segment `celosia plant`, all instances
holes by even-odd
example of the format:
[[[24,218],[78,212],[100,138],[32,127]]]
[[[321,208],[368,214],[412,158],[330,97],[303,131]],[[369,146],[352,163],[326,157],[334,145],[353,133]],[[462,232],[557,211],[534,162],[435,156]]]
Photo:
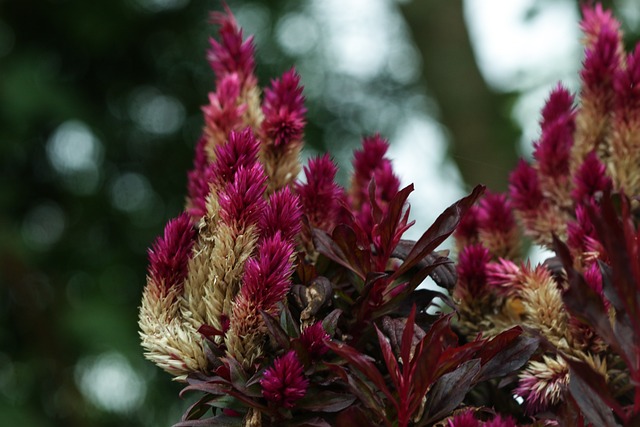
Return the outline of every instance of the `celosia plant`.
[[[216,89],[203,109],[205,126],[190,171],[185,212],[171,221],[149,251],[149,269],[138,320],[145,356],[186,386],[182,394],[199,396],[176,426],[440,426],[455,427],[539,425],[604,426],[637,425],[640,415],[640,250],[636,223],[640,173],[640,50],[625,56],[618,22],[599,6],[584,9],[585,57],[579,104],[563,86],[555,88],[542,112],[540,140],[536,143],[533,164],[522,161],[511,175],[509,194],[484,193],[481,186],[443,212],[416,242],[402,239],[411,224],[407,200],[414,186],[402,188],[386,154],[388,143],[378,135],[363,139],[362,149],[355,151],[350,187],[343,188],[335,182],[337,168],[328,155],[315,158],[302,168],[300,161],[306,112],[300,78],[292,68],[262,91],[254,74],[254,49],[251,39],[245,40],[230,11],[211,15],[219,30],[219,40],[212,39],[208,57],[216,78]],[[536,267],[522,259],[523,234],[559,255]],[[437,247],[455,231],[458,254],[457,266]],[[429,275],[440,290],[418,288]]]
[[[540,140],[536,141],[533,164],[521,161],[511,175],[508,195],[487,197],[469,212],[456,236],[461,253],[458,267],[459,277],[454,293],[461,317],[460,330],[470,338],[479,332],[491,335],[520,324],[542,339],[544,345],[520,373],[514,393],[523,399],[525,410],[533,419],[540,417],[555,425],[598,426],[637,425],[640,420],[640,320],[640,264],[636,215],[640,180],[640,45],[630,55],[624,52],[619,22],[599,6],[584,8],[581,27],[585,35],[585,57],[581,74],[582,86],[577,102],[568,90],[559,85],[551,93],[542,111]],[[524,234],[557,254],[541,265],[533,266],[518,256],[519,240],[505,239],[505,235],[517,235],[514,219],[518,220]],[[506,230],[496,231],[492,224],[507,224]]]

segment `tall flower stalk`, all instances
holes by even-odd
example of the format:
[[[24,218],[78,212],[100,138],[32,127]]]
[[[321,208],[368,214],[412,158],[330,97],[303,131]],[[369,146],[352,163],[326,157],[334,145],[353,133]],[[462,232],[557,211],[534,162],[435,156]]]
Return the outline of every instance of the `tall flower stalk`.
[[[585,52],[580,93],[575,95],[559,84],[551,93],[540,115],[541,136],[534,146],[533,163],[521,161],[511,175],[507,194],[485,192],[482,185],[444,211],[416,242],[402,238],[412,224],[408,201],[413,185],[402,188],[387,153],[389,144],[380,134],[365,138],[354,155],[353,172],[347,189],[335,182],[337,167],[328,155],[312,158],[306,166],[300,165],[306,115],[301,77],[292,68],[262,90],[256,81],[253,39],[245,39],[229,9],[210,15],[220,34],[211,41],[207,57],[215,75],[216,86],[202,110],[204,126],[194,154],[193,169],[188,173],[186,210],[170,222],[149,251],[149,269],[139,314],[140,336],[146,357],[186,386],[182,394],[200,394],[176,425],[277,426],[380,426],[515,427],[521,425],[634,426],[640,417],[640,252],[637,214],[640,185],[640,48],[626,55],[619,25],[610,13],[597,6],[582,9]],[[556,256],[537,266],[522,258],[527,238],[556,252]],[[458,259],[456,266],[439,245],[454,233]],[[420,287],[428,277],[439,287]]]

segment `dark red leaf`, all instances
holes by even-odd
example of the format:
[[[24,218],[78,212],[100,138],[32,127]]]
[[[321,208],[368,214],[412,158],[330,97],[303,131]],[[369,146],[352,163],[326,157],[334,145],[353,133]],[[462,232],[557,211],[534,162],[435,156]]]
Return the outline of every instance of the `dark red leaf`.
[[[604,427],[609,426],[617,426],[613,415],[612,410],[622,418],[625,419],[625,412],[615,398],[610,394],[609,387],[604,377],[595,371],[585,362],[576,360],[566,356],[565,359],[570,368],[570,377],[569,388],[572,395],[587,419],[595,425]]]
[[[485,187],[480,185],[475,187],[471,194],[459,200],[445,210],[435,221],[416,243],[410,252],[406,257],[404,262],[394,274],[393,278],[395,279],[407,272],[439,246],[455,229],[466,212],[471,207],[484,191]]]
[[[290,345],[290,338],[285,332],[280,325],[280,322],[268,313],[261,310],[260,312],[262,316],[270,336],[272,337],[279,347],[285,350],[285,351],[289,349]]]
[[[608,388],[603,377],[598,378],[597,375],[588,368],[588,370],[583,367],[576,370],[574,366],[570,366],[570,376],[569,389],[573,397],[583,413],[586,419],[594,426],[610,427],[620,427],[615,421],[612,410],[615,406],[611,406],[606,402],[614,402],[617,407],[616,412],[622,411],[618,404],[608,393]],[[602,399],[604,394],[606,399]]]
[[[375,413],[377,417],[382,418],[384,417],[384,404],[379,393],[373,390],[370,385],[358,377],[349,373],[344,367],[337,365],[327,363],[326,366],[335,373],[346,383],[349,390],[356,397],[369,409]]]
[[[330,337],[333,337],[339,320],[343,312],[343,311],[339,309],[335,309],[327,315],[322,321],[322,325],[324,329]]]
[[[388,340],[376,325],[375,327],[378,337],[379,345],[380,345],[383,357],[392,381],[397,390],[400,381],[400,372],[398,368],[398,364],[390,344]]]
[[[232,417],[225,415],[219,415],[214,417],[198,420],[193,420],[183,421],[176,424],[172,427],[243,427],[243,417]]]
[[[481,381],[504,376],[518,369],[524,365],[538,348],[539,342],[537,338],[525,336],[521,335],[522,331],[520,327],[515,327],[501,333],[484,344],[477,356],[481,358],[482,368],[477,381]]]
[[[428,393],[425,407],[427,408],[425,415],[417,425],[420,426],[427,425],[440,419],[449,414],[461,403],[474,382],[476,382],[476,377],[480,371],[480,359],[473,359],[462,364],[455,370],[446,374],[439,378]]]
[[[627,357],[625,353],[616,339],[616,336],[611,326],[608,313],[600,296],[585,282],[584,277],[573,268],[573,262],[568,247],[562,242],[554,236],[554,249],[562,261],[567,275],[569,288],[562,295],[564,303],[569,311],[576,317],[592,327],[600,337],[602,337],[620,356]]]
[[[443,316],[435,322],[427,332],[425,336],[416,347],[414,356],[416,368],[414,382],[414,393],[417,395],[424,395],[431,384],[437,379],[435,375],[438,368],[437,363],[443,351],[446,344],[446,335],[452,333],[449,325],[452,314]]]
[[[327,390],[316,392],[309,390],[304,398],[300,400],[296,403],[296,408],[308,411],[321,412],[339,412],[351,405],[357,399],[353,394],[343,393],[339,393]]]
[[[352,406],[339,414],[336,421],[336,427],[348,427],[365,426],[374,425],[368,417],[364,410],[357,406]],[[388,426],[389,424],[387,421],[386,423]]]
[[[375,365],[370,357],[360,352],[356,349],[344,343],[340,343],[332,340],[326,342],[326,345],[333,351],[347,361],[349,365],[357,369],[377,387],[381,391],[392,400],[394,399],[391,393],[387,387],[386,382],[384,378]]]

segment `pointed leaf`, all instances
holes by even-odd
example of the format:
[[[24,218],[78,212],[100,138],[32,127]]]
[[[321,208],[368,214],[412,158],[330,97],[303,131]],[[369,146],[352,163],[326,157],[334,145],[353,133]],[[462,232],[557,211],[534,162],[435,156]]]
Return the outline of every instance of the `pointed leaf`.
[[[288,350],[290,346],[290,339],[280,325],[280,322],[274,317],[268,313],[262,310],[259,310],[262,316],[270,336],[272,337],[279,347],[285,350]]]
[[[313,392],[310,390],[305,397],[296,403],[297,408],[307,411],[332,413],[341,411],[351,405],[356,399],[355,395],[348,393],[339,393],[327,390],[325,390],[318,392]]]
[[[329,348],[347,361],[350,365],[357,369],[377,387],[381,391],[392,400],[395,400],[386,385],[386,381],[375,365],[370,357],[360,352],[356,349],[346,344],[331,340],[326,342],[326,344]]]
[[[515,327],[503,332],[485,343],[477,355],[481,360],[482,366],[478,381],[484,381],[493,378],[498,378],[506,375],[524,366],[538,348],[539,344],[539,340],[534,337],[523,336],[521,327]]]
[[[461,365],[455,370],[444,375],[438,379],[429,392],[427,396],[427,401],[425,406],[428,410],[418,425],[427,425],[440,419],[449,414],[461,403],[474,382],[476,377],[480,370],[480,359],[474,359],[466,362]]]
[[[341,309],[335,309],[327,315],[322,321],[322,325],[324,329],[330,337],[333,337],[335,333],[339,319],[343,312]]]
[[[570,377],[569,388],[572,395],[588,420],[595,425],[610,426],[617,426],[614,420],[612,410],[619,416],[624,419],[626,414],[624,410],[617,401],[610,393],[609,388],[604,377],[595,371],[585,362],[576,360],[566,356],[565,359],[570,368]]]
[[[412,268],[434,250],[455,230],[461,219],[484,191],[485,187],[480,185],[475,187],[471,194],[459,200],[445,210],[435,221],[416,243],[405,259],[405,261],[392,276],[394,280]]]
[[[379,345],[380,345],[383,357],[392,381],[397,390],[399,383],[400,373],[398,368],[398,364],[393,353],[391,346],[387,338],[378,328],[378,327],[374,325],[378,336]]]

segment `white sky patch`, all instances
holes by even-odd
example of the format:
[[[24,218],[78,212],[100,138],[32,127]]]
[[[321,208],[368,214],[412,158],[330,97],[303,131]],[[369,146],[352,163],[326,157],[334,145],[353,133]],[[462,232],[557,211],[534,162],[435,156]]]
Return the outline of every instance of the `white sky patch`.
[[[417,223],[405,233],[405,238],[417,240],[443,210],[460,198],[464,196],[459,171],[446,157],[445,146],[445,138],[439,124],[422,115],[415,115],[410,117],[398,127],[397,133],[393,139],[388,153],[394,164],[394,169],[401,181],[401,187],[414,183],[414,192],[410,195],[409,200],[411,207],[411,217]]]
[[[535,5],[536,0],[465,0],[465,15],[470,36],[473,43],[478,63],[485,78],[492,86],[502,90],[523,89],[554,76],[570,74],[576,70],[579,64],[580,47],[579,42],[580,35],[578,24],[580,18],[575,2],[566,0],[547,2],[528,18],[527,15]]]

